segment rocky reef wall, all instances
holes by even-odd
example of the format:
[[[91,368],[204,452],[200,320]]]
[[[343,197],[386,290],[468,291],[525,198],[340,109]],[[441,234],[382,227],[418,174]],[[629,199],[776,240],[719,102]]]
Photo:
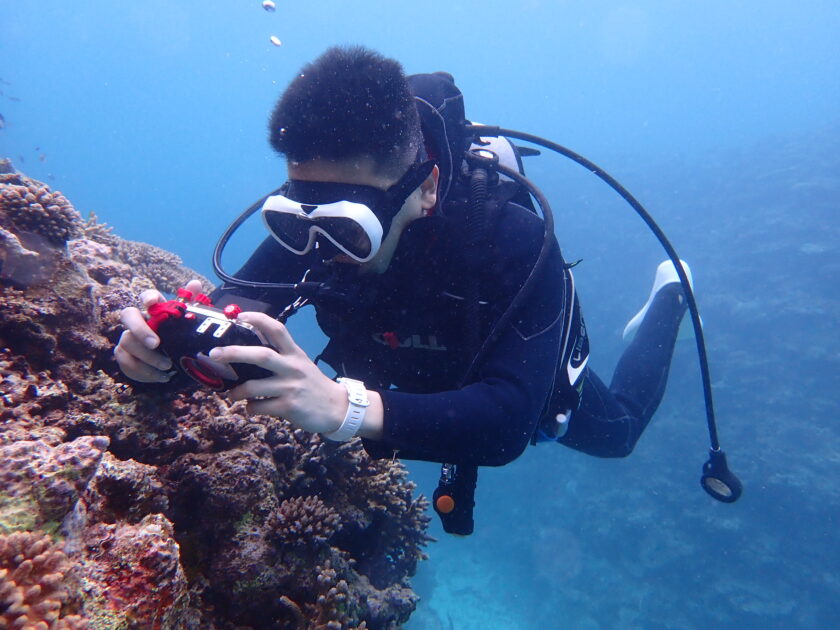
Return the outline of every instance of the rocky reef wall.
[[[15,171],[7,160],[0,163],[0,552],[0,627],[48,629],[192,629],[215,630],[399,628],[413,612],[417,598],[409,583],[427,543],[428,501],[417,493],[400,462],[369,459],[358,441],[330,444],[275,417],[248,417],[243,406],[201,389],[171,393],[133,385],[120,375],[110,352],[121,331],[118,313],[151,286],[170,293],[197,274],[184,267],[177,256],[149,245],[122,240],[93,217],[85,221],[62,194]]]

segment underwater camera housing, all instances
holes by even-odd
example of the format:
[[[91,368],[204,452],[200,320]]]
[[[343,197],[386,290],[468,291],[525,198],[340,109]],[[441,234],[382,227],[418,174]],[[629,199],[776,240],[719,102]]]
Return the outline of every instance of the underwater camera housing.
[[[237,304],[229,304],[223,308],[214,307],[207,295],[201,294],[194,295],[184,288],[178,290],[176,299],[151,305],[148,309],[149,317],[147,324],[158,334],[161,341],[160,350],[169,357],[173,365],[204,387],[217,391],[224,391],[248,380],[268,377],[273,374],[269,370],[247,363],[229,364],[215,361],[209,357],[209,353],[214,347],[234,345],[269,345],[256,328],[237,319],[242,310]]]

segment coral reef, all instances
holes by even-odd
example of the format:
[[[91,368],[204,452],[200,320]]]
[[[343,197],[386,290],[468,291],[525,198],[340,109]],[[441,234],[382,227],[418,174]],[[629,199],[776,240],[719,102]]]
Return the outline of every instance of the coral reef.
[[[341,525],[340,517],[335,510],[325,505],[323,501],[317,496],[297,497],[283,501],[276,512],[272,516],[269,526],[276,532],[276,537],[284,544],[293,546],[298,545],[310,546],[321,544],[330,540],[336,531]]]
[[[23,579],[29,556],[19,552],[0,560],[0,613],[19,616],[0,619],[0,627],[93,628],[247,630],[298,628],[387,630],[401,627],[418,601],[409,584],[427,542],[427,500],[417,495],[400,462],[370,460],[358,441],[336,445],[270,417],[247,417],[244,406],[203,390],[165,391],[129,383],[119,374],[110,352],[121,331],[120,310],[137,303],[138,293],[153,286],[170,292],[196,275],[173,255],[151,246],[122,240],[94,217],[83,222],[64,198],[19,173],[0,175],[0,472],[0,549],[29,548],[45,571],[39,594]],[[39,626],[41,612],[54,616]]]
[[[58,191],[51,191],[47,185],[16,173],[0,174],[0,226],[13,232],[32,232],[42,235],[55,245],[62,245],[70,239],[78,237],[81,233],[82,221],[81,216],[67,199]]]
[[[108,438],[101,436],[94,437],[87,436],[53,446],[41,441],[17,441],[0,447],[2,490],[0,494],[0,531],[21,531],[42,530],[53,533],[57,531],[63,518],[71,511],[95,471],[109,442]]]
[[[34,259],[52,249],[64,247],[72,239],[84,239],[76,244],[77,255],[95,262],[88,270],[92,277],[102,280],[118,277],[128,280],[135,276],[147,277],[153,286],[163,291],[172,293],[196,276],[209,287],[210,283],[195,272],[184,267],[180,257],[150,244],[125,240],[114,235],[109,227],[98,222],[93,214],[86,222],[69,201],[59,191],[53,191],[47,185],[15,172],[0,173],[0,255],[3,261],[3,274],[7,279],[16,273],[22,275],[24,263],[31,265]],[[42,277],[21,279],[14,277],[28,287]],[[37,267],[43,271],[44,263]]]
[[[187,580],[179,559],[179,547],[174,535],[172,523],[162,514],[147,514],[138,524],[124,522],[88,524],[81,533],[81,548],[77,554],[79,587],[84,594],[83,608],[88,616],[109,627],[166,628],[188,628],[191,615]]]
[[[70,563],[64,552],[43,532],[18,532],[8,535],[0,535],[0,628],[28,630],[87,630],[87,621],[77,614],[66,614],[68,597],[65,583],[67,567]]]
[[[154,287],[164,292],[173,293],[194,278],[200,279],[208,291],[212,284],[204,277],[192,270],[183,266],[182,259],[177,255],[150,244],[122,239],[113,234],[113,228],[98,222],[93,212],[82,227],[83,241],[77,242],[74,252],[74,259],[84,261],[89,274],[98,279],[107,281],[117,276],[127,279],[138,276],[148,278]]]

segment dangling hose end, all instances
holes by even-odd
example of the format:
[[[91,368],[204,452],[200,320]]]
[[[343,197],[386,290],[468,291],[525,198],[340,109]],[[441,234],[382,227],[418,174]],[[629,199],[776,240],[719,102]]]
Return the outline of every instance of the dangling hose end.
[[[704,490],[716,500],[727,503],[733,503],[739,499],[743,490],[742,482],[729,470],[725,453],[719,449],[710,449],[710,458],[703,466],[703,471],[700,482]]]

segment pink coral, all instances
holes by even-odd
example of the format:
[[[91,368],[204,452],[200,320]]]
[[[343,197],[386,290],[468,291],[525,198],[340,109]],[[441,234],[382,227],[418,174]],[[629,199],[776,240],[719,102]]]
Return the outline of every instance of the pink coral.
[[[88,627],[86,621],[78,615],[63,615],[62,608],[67,600],[65,577],[70,562],[59,546],[55,545],[48,536],[42,533],[26,532],[0,536],[0,628],[27,630],[84,630]]]

